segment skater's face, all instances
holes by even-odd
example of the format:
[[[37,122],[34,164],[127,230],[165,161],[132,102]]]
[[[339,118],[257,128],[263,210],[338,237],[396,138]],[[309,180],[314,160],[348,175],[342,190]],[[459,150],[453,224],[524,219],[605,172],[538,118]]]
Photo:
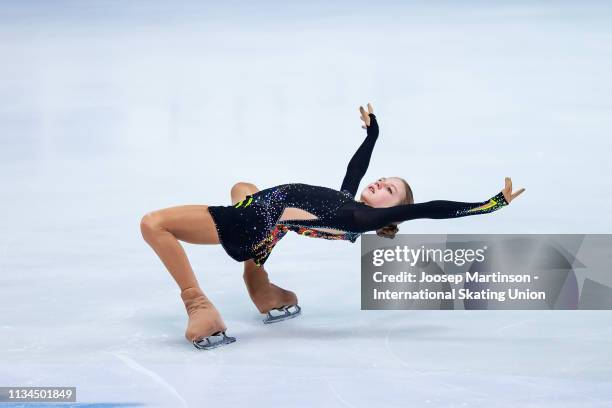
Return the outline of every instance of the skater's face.
[[[362,190],[360,198],[362,202],[372,207],[381,208],[385,208],[400,205],[406,196],[405,184],[398,177],[383,177],[372,183],[371,183]]]

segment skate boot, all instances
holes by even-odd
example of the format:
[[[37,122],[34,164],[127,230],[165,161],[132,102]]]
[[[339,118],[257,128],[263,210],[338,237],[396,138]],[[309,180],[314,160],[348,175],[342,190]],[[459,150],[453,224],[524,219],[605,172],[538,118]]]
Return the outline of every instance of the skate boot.
[[[215,307],[203,293],[199,287],[185,289],[181,293],[181,297],[185,305],[188,315],[188,323],[185,336],[197,349],[210,349],[228,344],[234,342],[236,338],[226,336],[225,332],[226,327],[219,313]]]
[[[269,281],[267,273],[262,270],[251,273],[245,273],[244,278],[250,296],[260,313],[267,314],[263,322],[267,324],[286,320],[298,316],[301,312],[297,297],[294,292],[286,290],[275,285]]]
[[[263,321],[266,324],[278,322],[296,317],[301,313],[301,307],[297,304],[298,302],[297,297],[294,292],[286,290],[277,286],[270,282],[270,288],[267,295],[268,299],[273,299],[273,302],[268,303],[268,305],[273,304],[276,306],[266,311],[266,316]]]

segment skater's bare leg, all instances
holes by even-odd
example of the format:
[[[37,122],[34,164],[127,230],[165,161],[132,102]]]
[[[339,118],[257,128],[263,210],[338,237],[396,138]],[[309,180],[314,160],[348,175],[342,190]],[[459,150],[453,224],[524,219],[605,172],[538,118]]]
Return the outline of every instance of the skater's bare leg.
[[[298,300],[294,292],[283,289],[275,285],[269,281],[268,275],[264,268],[256,265],[254,261],[251,259],[244,262],[244,272],[243,277],[250,297],[260,313],[266,313],[271,310],[284,306],[297,304]],[[239,182],[234,185],[231,190],[232,205],[246,198],[246,196],[260,191],[253,183]]]
[[[215,227],[206,205],[185,205],[149,212],[143,217],[140,225],[143,238],[154,250],[179,286],[181,290],[199,286],[197,280],[184,250],[178,240],[196,244],[219,244],[219,239]]]
[[[226,327],[219,313],[212,303],[201,290],[186,254],[179,240],[195,244],[219,244],[219,240],[215,226],[206,205],[183,205],[150,212],[142,218],[140,226],[143,237],[159,257],[178,285],[181,290],[181,297],[184,302],[189,318],[188,326],[184,336],[190,341],[200,338],[209,336],[217,332],[225,331]]]

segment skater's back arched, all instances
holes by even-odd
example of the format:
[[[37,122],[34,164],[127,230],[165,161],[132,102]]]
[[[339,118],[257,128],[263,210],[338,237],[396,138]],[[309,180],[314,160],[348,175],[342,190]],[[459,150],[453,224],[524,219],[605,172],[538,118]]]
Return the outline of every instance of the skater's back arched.
[[[282,184],[261,190],[252,189],[237,201],[232,193],[232,205],[196,205],[175,207],[145,214],[141,222],[143,237],[153,248],[178,284],[189,316],[189,321],[185,336],[198,347],[209,348],[234,341],[224,335],[226,327],[218,312],[201,290],[178,239],[193,243],[221,244],[228,255],[237,261],[245,262],[245,281],[251,297],[261,313],[268,313],[267,322],[293,317],[299,313],[296,295],[270,283],[263,266],[278,241],[289,231],[311,237],[354,242],[364,232],[377,231],[379,235],[393,237],[397,231],[397,223],[418,218],[442,219],[489,213],[506,206],[525,189],[513,193],[511,179],[506,177],[504,189],[484,202],[460,202],[443,200],[415,203],[411,186],[401,177],[382,177],[369,184],[357,195],[359,185],[368,168],[372,152],[379,134],[379,126],[371,105],[367,109],[359,108],[367,135],[349,162],[343,179],[338,189],[301,183]],[[282,309],[285,315],[275,319],[270,316],[270,310]],[[221,333],[220,342],[211,344],[211,336]],[[297,307],[297,312],[288,312],[291,306]]]

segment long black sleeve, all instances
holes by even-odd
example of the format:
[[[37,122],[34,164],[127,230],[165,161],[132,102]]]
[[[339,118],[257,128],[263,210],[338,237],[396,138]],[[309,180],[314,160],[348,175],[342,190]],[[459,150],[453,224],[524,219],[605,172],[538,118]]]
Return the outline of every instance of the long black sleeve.
[[[374,114],[369,114],[370,120],[370,125],[367,129],[367,136],[351,159],[348,164],[346,173],[340,189],[349,192],[354,198],[355,196],[360,182],[367,170],[375,143],[378,137],[379,131],[378,123]]]
[[[385,208],[376,208],[365,205],[358,205],[351,209],[352,213],[352,231],[361,232],[375,230],[383,227],[393,222],[397,223],[403,221],[421,218],[441,219],[467,216],[487,213],[495,211],[504,206],[509,205],[502,192],[498,194],[486,201],[473,203],[441,200],[431,201],[422,203],[401,205]]]

